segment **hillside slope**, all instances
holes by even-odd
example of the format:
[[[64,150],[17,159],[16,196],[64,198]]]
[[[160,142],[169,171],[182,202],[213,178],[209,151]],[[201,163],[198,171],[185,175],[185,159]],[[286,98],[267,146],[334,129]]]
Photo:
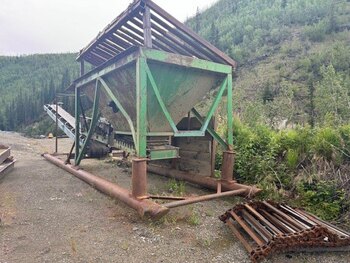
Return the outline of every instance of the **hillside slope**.
[[[234,108],[244,122],[253,125],[261,123],[276,127],[282,123],[318,125],[327,122],[342,123],[350,121],[350,32],[350,2],[345,0],[330,1],[326,0],[220,0],[210,8],[189,19],[186,23],[205,38],[237,60],[239,65],[235,74],[234,87]],[[0,129],[15,130],[27,125],[37,118],[42,112],[42,105],[52,100],[56,91],[61,91],[74,78],[78,75],[78,65],[74,62],[75,54],[53,54],[15,57],[0,57]]]
[[[76,54],[45,54],[41,55],[35,55],[15,57],[0,56],[0,130],[15,130],[24,127],[39,118],[43,111],[42,108],[43,104],[47,103],[53,100],[56,92],[59,92],[68,86],[72,79],[78,75],[79,69],[78,65],[75,61]]]
[[[275,0],[271,1],[251,0],[244,1],[221,0],[208,9],[188,20],[187,24],[205,38],[237,60],[239,64],[236,74],[234,96],[234,103],[236,112],[240,113],[242,119],[252,125],[263,123],[275,126],[286,121],[295,124],[309,124],[313,125],[327,121],[345,122],[349,121],[350,63],[350,2],[343,0],[338,1],[320,0]]]

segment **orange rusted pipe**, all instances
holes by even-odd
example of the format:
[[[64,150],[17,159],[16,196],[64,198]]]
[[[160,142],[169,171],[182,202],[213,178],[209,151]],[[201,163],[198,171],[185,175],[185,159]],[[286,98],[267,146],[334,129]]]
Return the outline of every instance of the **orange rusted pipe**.
[[[245,191],[245,189],[241,189],[237,190],[229,191],[226,192],[218,193],[207,195],[195,197],[193,197],[183,200],[175,201],[168,203],[164,204],[164,206],[168,208],[172,208],[186,205],[200,202],[207,201],[223,197],[237,195],[243,194]]]
[[[155,218],[159,218],[165,215],[169,210],[169,209],[156,203],[146,199],[142,200],[132,197],[131,193],[127,190],[121,187],[102,178],[92,174],[77,167],[70,164],[66,164],[61,160],[47,153],[41,155],[49,161],[59,167],[70,173],[89,184],[100,191],[110,196],[120,200],[129,206],[134,209],[142,216],[146,215]]]
[[[190,182],[210,189],[217,190],[217,186],[218,182],[215,178],[193,174],[186,172],[178,170],[172,169],[167,168],[150,164],[147,168],[148,172],[149,172],[169,177]],[[262,190],[254,186],[249,186],[237,183],[234,181],[223,181],[222,179],[221,184],[222,190],[228,191],[244,189],[246,190],[238,195],[243,196],[254,196]]]

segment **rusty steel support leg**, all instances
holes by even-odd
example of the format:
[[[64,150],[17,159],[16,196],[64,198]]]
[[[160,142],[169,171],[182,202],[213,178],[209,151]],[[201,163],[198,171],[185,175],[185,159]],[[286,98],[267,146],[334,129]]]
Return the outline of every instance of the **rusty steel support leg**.
[[[163,206],[149,200],[140,200],[133,198],[131,194],[128,190],[106,180],[81,169],[79,167],[68,164],[66,164],[61,160],[49,154],[45,153],[42,156],[49,161],[59,167],[70,173],[89,184],[100,191],[123,202],[129,206],[137,211],[142,218],[145,215],[149,216],[155,219],[163,216],[170,210]]]
[[[234,158],[234,152],[232,151],[224,151],[223,154],[222,170],[221,175],[221,179],[225,181],[231,181],[233,180],[233,176]]]
[[[138,198],[139,198],[143,197],[147,195],[147,159],[143,158],[132,159],[132,193],[133,197]]]

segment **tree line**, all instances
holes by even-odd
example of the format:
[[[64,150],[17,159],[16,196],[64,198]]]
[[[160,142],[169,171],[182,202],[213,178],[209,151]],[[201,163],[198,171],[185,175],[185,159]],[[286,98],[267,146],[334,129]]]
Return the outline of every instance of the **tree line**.
[[[73,79],[78,76],[78,67],[75,62],[75,54],[53,54],[49,55],[36,55],[16,57],[0,57],[0,90],[2,94],[0,101],[0,130],[18,130],[24,128],[40,118],[43,114],[43,105],[52,102],[55,98],[56,94],[64,92]],[[63,97],[63,102],[68,110],[73,110],[73,101],[67,97]]]

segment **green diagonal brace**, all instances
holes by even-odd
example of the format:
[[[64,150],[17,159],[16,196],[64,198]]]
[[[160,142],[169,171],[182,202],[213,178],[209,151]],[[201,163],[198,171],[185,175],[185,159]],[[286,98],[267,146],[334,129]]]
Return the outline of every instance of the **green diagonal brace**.
[[[146,62],[145,64],[145,69],[149,80],[153,89],[154,93],[163,112],[163,113],[168,121],[175,134],[178,133],[178,129],[177,129],[176,125],[172,119],[172,118],[165,105],[162,99],[157,86],[155,82],[154,78]]]
[[[207,129],[207,130],[212,137],[217,141],[226,149],[228,148],[228,144],[215,132],[215,130],[208,126]],[[194,115],[202,125],[204,122],[204,120],[195,108],[191,108],[193,109],[191,110]]]
[[[222,97],[223,93],[227,86],[227,78],[225,78],[221,85],[218,93],[214,101],[209,110],[201,128],[201,131],[206,131],[209,124],[210,120],[212,117],[215,111],[219,104]]]
[[[136,66],[136,104],[137,120],[136,127],[137,125],[136,138],[136,152],[138,157],[147,157],[147,151],[146,153],[147,143],[147,123],[148,125],[147,116],[147,74],[145,70],[146,64],[146,59],[142,56],[137,59]]]
[[[90,123],[90,127],[85,140],[78,156],[76,160],[76,165],[79,165],[84,155],[88,145],[89,144],[93,134],[95,130],[96,125],[99,118],[99,108],[98,110],[99,104],[100,90],[99,85],[99,81],[97,80],[96,79],[95,96],[94,95],[93,111],[92,118]]]
[[[116,105],[127,121],[129,125],[130,129],[133,139],[134,142],[136,142],[136,135],[134,126],[132,121],[130,117],[119,101],[113,93],[111,89],[110,89],[108,85],[102,78],[98,78],[99,81],[101,82],[102,86],[108,95],[113,101]]]
[[[227,137],[227,141],[229,145],[229,150],[232,150],[233,146],[233,115],[232,96],[232,74],[230,73],[227,78],[227,133],[228,131]]]

